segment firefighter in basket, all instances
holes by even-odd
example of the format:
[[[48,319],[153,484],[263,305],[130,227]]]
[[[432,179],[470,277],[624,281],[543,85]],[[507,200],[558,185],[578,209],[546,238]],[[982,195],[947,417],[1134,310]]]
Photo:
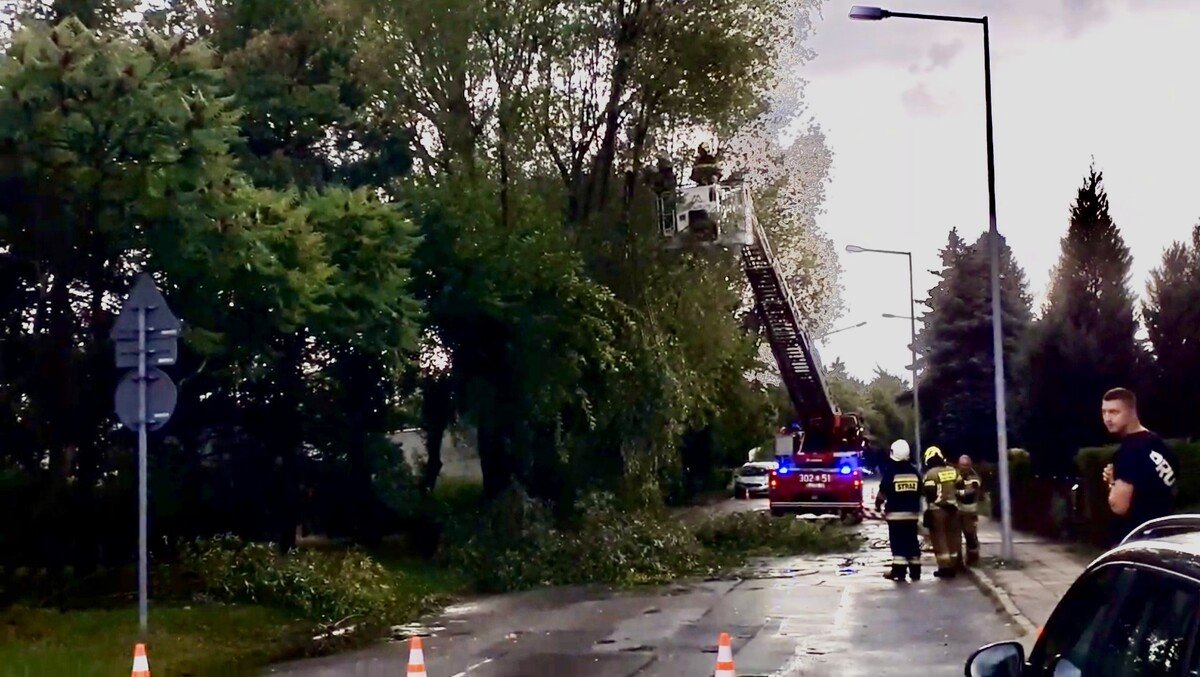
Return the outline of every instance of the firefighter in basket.
[[[883,576],[897,582],[905,581],[906,570],[913,581],[919,580],[921,573],[918,525],[921,497],[918,471],[911,461],[910,447],[905,440],[897,440],[892,443],[888,459],[882,464],[880,488],[876,496],[875,506],[877,511],[884,505],[892,558],[891,570]]]
[[[958,471],[947,463],[939,447],[931,446],[925,451],[924,462],[927,469],[924,477],[923,490],[928,506],[924,515],[924,524],[929,529],[937,563],[937,571],[933,574],[939,578],[953,578],[958,568],[958,508],[957,497]]]

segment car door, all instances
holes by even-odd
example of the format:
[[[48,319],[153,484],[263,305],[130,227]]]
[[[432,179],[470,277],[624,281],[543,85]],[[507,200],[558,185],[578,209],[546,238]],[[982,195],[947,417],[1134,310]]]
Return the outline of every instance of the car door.
[[[1200,600],[1197,582],[1156,568],[1132,565],[1115,565],[1100,569],[1078,584],[1055,612],[1032,659],[1035,674],[1063,677],[1089,676],[1110,677],[1133,675],[1160,676],[1184,674],[1183,666],[1193,648],[1197,619],[1197,605]]]

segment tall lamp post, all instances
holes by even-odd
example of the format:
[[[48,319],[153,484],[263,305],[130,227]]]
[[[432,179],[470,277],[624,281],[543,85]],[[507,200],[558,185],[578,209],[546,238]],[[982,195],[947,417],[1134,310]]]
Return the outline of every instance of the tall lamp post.
[[[1012,532],[1007,442],[1004,367],[999,271],[1000,238],[997,227],[991,83],[989,27],[987,17],[969,17],[896,12],[869,6],[853,6],[849,14],[850,19],[876,21],[888,18],[902,18],[982,25],[983,32],[987,175],[988,181],[992,319],[996,431],[998,462],[999,486],[1001,509],[1002,557],[1006,560],[1014,559]]]
[[[908,258],[910,317],[910,347],[912,371],[912,385],[914,409],[914,421],[916,452],[914,456],[919,469],[922,465],[922,455],[924,449],[921,438],[921,420],[916,350],[916,340],[915,297],[912,257],[911,252],[905,251],[866,248],[855,245],[847,245],[845,249],[848,253],[874,253],[904,256]]]

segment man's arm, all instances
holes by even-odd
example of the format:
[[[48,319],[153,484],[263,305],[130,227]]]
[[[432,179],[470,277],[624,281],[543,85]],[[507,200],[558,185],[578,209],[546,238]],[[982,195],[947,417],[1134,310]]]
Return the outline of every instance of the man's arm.
[[[1113,513],[1118,516],[1124,516],[1129,512],[1132,502],[1134,491],[1134,486],[1126,481],[1118,479],[1114,481],[1110,488],[1108,499],[1109,506]]]
[[[1135,485],[1133,485],[1138,474],[1137,460],[1141,460],[1130,453],[1118,454],[1113,461],[1111,473],[1108,473],[1110,489],[1108,499],[1109,505],[1114,514],[1118,516],[1124,516],[1128,514],[1132,505]]]

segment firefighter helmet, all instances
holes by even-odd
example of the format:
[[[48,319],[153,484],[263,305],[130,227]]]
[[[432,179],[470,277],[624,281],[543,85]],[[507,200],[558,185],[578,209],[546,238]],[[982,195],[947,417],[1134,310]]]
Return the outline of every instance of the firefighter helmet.
[[[908,461],[911,456],[911,452],[908,442],[902,439],[898,439],[891,444],[889,457],[894,461],[899,462]]]
[[[942,451],[936,446],[930,446],[925,451],[923,459],[927,466],[933,459],[938,459],[945,463],[945,458]]]

